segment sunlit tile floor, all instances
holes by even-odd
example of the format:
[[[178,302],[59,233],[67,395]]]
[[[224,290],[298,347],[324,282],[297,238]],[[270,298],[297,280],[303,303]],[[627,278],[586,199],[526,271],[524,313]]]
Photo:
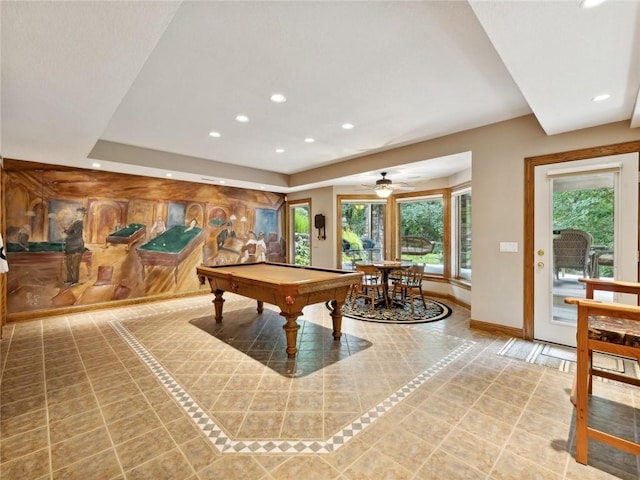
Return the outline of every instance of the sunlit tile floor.
[[[564,479],[639,478],[639,458],[591,441],[588,467],[573,461],[573,409],[568,399],[571,375],[495,354],[508,338],[468,329],[469,311],[453,305],[453,316],[437,322],[404,326],[370,323],[344,317],[341,342],[332,340],[330,314],[323,305],[307,307],[301,319],[296,360],[287,359],[281,318],[275,308],[266,305],[263,315],[257,316],[255,302],[229,295],[222,324],[215,324],[210,296],[204,296],[4,325],[2,345],[0,477],[6,479],[138,478],[143,479],[459,479]],[[640,390],[596,381],[593,410],[597,421],[632,438],[640,436]]]

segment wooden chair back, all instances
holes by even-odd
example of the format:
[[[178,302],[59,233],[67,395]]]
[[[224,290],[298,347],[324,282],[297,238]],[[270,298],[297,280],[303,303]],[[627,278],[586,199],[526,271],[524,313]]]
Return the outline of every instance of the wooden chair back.
[[[419,295],[420,296],[424,306],[426,309],[426,303],[422,289],[422,283],[424,275],[424,265],[414,265],[400,272],[398,278],[393,285],[393,292],[392,296],[394,300],[398,298],[398,294],[400,294],[400,300],[404,302],[408,301],[410,304],[411,312],[415,313],[414,300],[414,295]]]
[[[363,273],[363,285],[373,285],[382,284],[382,275],[380,271],[374,265],[364,264],[356,264],[356,271]]]
[[[402,282],[404,282],[407,286],[412,288],[421,287],[424,274],[424,265],[413,265],[404,271]]]
[[[387,292],[386,285],[383,284],[382,273],[374,265],[362,264],[356,264],[356,271],[363,273],[361,287],[356,293],[355,298],[363,297],[369,299],[371,305],[371,309],[374,310],[376,302],[380,299],[384,299],[385,306],[388,306]]]

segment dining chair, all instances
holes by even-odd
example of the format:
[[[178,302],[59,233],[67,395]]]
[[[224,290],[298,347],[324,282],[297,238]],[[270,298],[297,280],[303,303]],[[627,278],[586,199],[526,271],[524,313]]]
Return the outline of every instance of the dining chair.
[[[388,275],[388,281],[391,283],[392,287],[394,283],[402,278],[404,270],[406,269],[403,268],[398,268],[390,271]]]
[[[424,306],[426,309],[426,301],[425,301],[422,289],[422,282],[424,275],[424,265],[413,265],[407,269],[403,270],[398,273],[398,279],[393,282],[392,297],[395,302],[398,299],[397,295],[400,294],[400,301],[405,302],[409,300],[411,308],[411,312],[414,313],[414,295],[419,295],[422,300]]]
[[[385,307],[389,307],[388,299],[386,293],[386,287],[383,282],[383,277],[381,271],[377,269],[374,265],[360,264],[356,264],[356,271],[363,273],[362,282],[359,289],[355,295],[356,299],[361,297],[369,299],[371,304],[371,309],[374,310],[376,303],[379,299],[384,299]]]
[[[593,300],[596,290],[613,292],[635,294],[640,302],[640,283],[582,278],[578,280],[586,284],[586,299],[578,298],[566,298],[565,303],[577,305],[577,366],[570,398],[576,409],[576,446],[575,457],[577,462],[587,464],[589,439],[594,439],[635,455],[640,455],[640,444],[637,439],[623,438],[590,425],[589,406],[595,404],[591,399],[593,387],[593,375],[640,387],[640,380],[610,371],[593,368],[593,351],[636,359],[640,363],[640,306]],[[621,417],[622,422],[627,421]]]

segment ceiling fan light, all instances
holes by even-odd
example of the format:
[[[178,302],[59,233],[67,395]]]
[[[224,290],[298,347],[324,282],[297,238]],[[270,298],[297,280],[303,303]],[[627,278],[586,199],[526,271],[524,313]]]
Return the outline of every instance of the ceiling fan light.
[[[393,189],[390,185],[386,184],[379,184],[381,185],[376,185],[375,190],[376,195],[381,198],[386,198],[390,196],[393,191]]]

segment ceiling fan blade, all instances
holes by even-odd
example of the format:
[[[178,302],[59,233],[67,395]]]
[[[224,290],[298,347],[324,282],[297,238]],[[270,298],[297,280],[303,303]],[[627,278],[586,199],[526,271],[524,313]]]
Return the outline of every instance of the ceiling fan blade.
[[[415,187],[407,184],[403,184],[399,183],[400,184],[393,184],[391,188],[395,191],[412,191],[416,189]]]

